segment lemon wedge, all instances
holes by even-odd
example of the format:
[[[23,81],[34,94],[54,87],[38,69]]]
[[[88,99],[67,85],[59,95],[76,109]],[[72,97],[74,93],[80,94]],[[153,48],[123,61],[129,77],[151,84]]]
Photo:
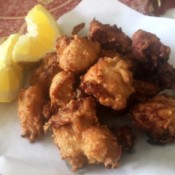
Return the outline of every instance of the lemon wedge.
[[[27,32],[25,35],[21,35],[14,48],[13,53],[13,61],[16,62],[35,62],[41,59],[46,53],[51,52],[55,50],[55,43],[57,38],[61,35],[60,32],[57,22],[47,9],[41,5],[36,5],[35,7],[30,10],[25,18],[25,19],[27,26]]]
[[[1,64],[5,64],[8,65],[12,64],[13,60],[12,59],[12,51],[19,37],[19,34],[13,34],[9,36],[0,46],[0,60]]]
[[[13,64],[9,66],[5,65],[5,66],[0,63],[0,80],[1,78],[0,85],[0,102],[10,102],[16,99],[19,91],[23,83],[24,75],[23,68],[16,64]]]
[[[13,62],[12,57],[12,53],[14,46],[18,40],[19,36],[18,34],[12,34],[14,35],[10,35],[0,46],[0,102],[10,102],[16,99],[18,92],[21,87],[23,80],[24,77],[23,68]]]
[[[51,52],[55,50],[55,43],[57,38],[61,35],[58,25],[56,21],[49,11],[41,5],[35,5],[28,13],[25,19],[27,26],[27,33],[22,35],[16,34],[10,35],[0,46],[0,102],[10,102],[16,99],[18,93],[23,83],[24,77],[24,69],[17,63],[22,62],[35,62],[39,60],[44,57],[46,53]]]

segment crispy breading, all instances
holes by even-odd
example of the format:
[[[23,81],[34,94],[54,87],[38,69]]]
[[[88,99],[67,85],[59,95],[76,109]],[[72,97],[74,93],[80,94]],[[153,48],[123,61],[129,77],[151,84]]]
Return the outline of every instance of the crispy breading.
[[[168,63],[165,63],[159,66],[159,67],[154,74],[150,79],[152,79],[152,81],[156,83],[159,87],[161,87],[162,90],[167,89],[175,89],[175,68],[171,64],[167,62]]]
[[[53,115],[57,112],[58,108],[58,106],[56,105],[51,104],[51,101],[47,101],[44,105],[42,111],[42,113],[45,119],[47,120],[51,118],[52,116]]]
[[[86,97],[88,98],[81,98],[77,100],[72,100],[67,104],[61,108],[60,109],[49,121],[48,124],[51,126],[58,128],[65,125],[72,125],[71,127],[75,133],[80,133],[85,129],[90,126],[96,124],[98,120],[96,116],[95,104],[94,100],[90,97]]]
[[[163,94],[155,97],[151,99],[146,102],[138,104],[132,111],[131,113],[131,117],[133,122],[135,126],[136,127],[143,130],[147,132],[151,139],[153,141],[157,143],[166,143],[170,142],[175,141],[175,98],[168,95]]]
[[[93,99],[89,97],[85,98],[81,98],[77,100],[71,100],[66,106],[61,108],[48,122],[45,127],[46,131],[50,126],[52,129],[55,143],[58,147],[62,158],[68,161],[74,171],[80,168],[88,163],[102,163],[106,166],[109,166],[113,168],[117,166],[121,155],[121,149],[117,142],[116,138],[112,134],[107,128],[99,126],[98,120],[96,116],[95,103]],[[97,148],[100,152],[93,153],[97,150]]]
[[[154,70],[161,64],[167,62],[167,61],[169,58],[170,52],[170,48],[167,46],[161,43],[160,39],[154,34],[149,32],[144,31],[140,29],[134,33],[132,37],[132,50],[134,55],[134,59],[136,59],[140,64],[140,70],[145,72],[148,74],[153,73]]]
[[[68,72],[62,71],[58,73],[53,77],[52,82],[50,86],[49,92],[51,101],[52,106],[53,105],[55,105],[55,104],[60,107],[65,105],[75,96],[74,87],[73,87],[75,83],[75,79],[74,75],[70,72]]]
[[[103,126],[93,126],[91,127],[90,127],[82,133],[82,149],[88,160],[88,163],[92,164],[97,163],[102,163],[106,166],[104,167],[113,168],[119,167],[118,166],[118,161],[120,160],[121,156],[121,147],[122,146],[118,145],[116,137],[105,127]]]
[[[118,142],[121,146],[122,148],[122,152],[127,152],[131,151],[135,143],[135,140],[136,136],[135,136],[131,127],[127,125],[123,125],[123,126],[113,128],[112,131],[112,132],[117,138]]]
[[[58,65],[58,61],[56,53],[49,53],[49,55],[48,53],[44,59],[43,59],[41,64],[37,69],[32,72],[30,79],[30,84],[33,85],[38,84],[43,88],[44,88],[48,91],[49,88],[53,77],[54,77],[54,75],[60,71],[60,69]]]
[[[34,141],[42,135],[43,133],[44,118],[42,114],[42,109],[46,99],[45,98],[44,94],[41,87],[37,85],[33,85],[35,86],[29,86],[31,87],[21,90],[21,91],[19,95],[18,104],[18,113],[20,121],[22,128],[22,137],[26,137],[27,138],[32,142]]]
[[[131,52],[131,40],[127,35],[123,33],[122,29],[118,27],[115,25],[112,26],[108,24],[103,24],[98,21],[94,19],[94,20],[91,21],[89,30],[89,34],[88,34],[91,39],[100,43],[102,48],[104,49],[115,50],[120,53],[125,54]]]
[[[66,159],[70,164],[71,165],[73,170],[75,171],[76,169],[80,168],[87,163],[87,160],[81,148],[81,135],[83,131],[92,125],[96,125],[97,121],[95,110],[95,105],[94,101],[90,98],[86,98],[84,99],[80,99],[76,101],[74,100],[70,101],[67,105],[60,109],[57,114],[56,114],[50,119],[45,128],[50,127],[52,128],[54,139],[55,144],[57,145],[60,150],[60,152],[62,159]]]
[[[128,62],[124,60],[119,57],[109,58],[110,57],[106,57],[104,58],[99,60],[95,65],[91,67],[88,71],[82,78],[81,86],[84,91],[88,94],[94,96],[101,104],[112,108],[116,110],[121,110],[125,108],[127,104],[127,101],[130,95],[134,92],[132,73],[130,70]]]
[[[61,126],[58,128],[54,128],[56,127],[52,126],[53,135],[54,139],[54,142],[58,147],[60,151],[61,158],[64,160],[68,161],[68,162],[71,166],[73,171],[75,171],[80,168],[82,168],[86,163],[87,165],[87,159],[82,150],[81,149],[81,135],[79,135],[75,134],[75,132],[68,123],[68,125]]]
[[[100,45],[96,42],[94,42],[89,39],[85,37],[80,37],[76,35],[75,35],[71,38],[66,37],[68,36],[62,36],[62,37],[58,39],[56,47],[57,49],[57,53],[59,60],[59,64],[62,69],[66,71],[71,71],[75,73],[80,73],[84,71],[92,65],[97,59],[100,52]]]
[[[159,143],[166,143],[175,141],[175,98],[167,95],[159,95],[153,98],[152,97],[156,95],[162,90],[169,88],[175,89],[175,68],[167,62],[170,54],[170,48],[162,43],[156,35],[139,29],[133,36],[132,40],[127,35],[123,33],[122,29],[114,25],[103,24],[94,19],[90,24],[89,35],[81,38],[77,35],[59,37],[56,44],[56,53],[49,53],[41,62],[40,66],[32,72],[30,79],[29,87],[21,91],[19,95],[18,106],[18,113],[23,131],[22,136],[28,138],[32,143],[43,134],[43,130],[47,131],[49,128],[52,130],[55,143],[59,149],[62,159],[68,161],[74,171],[82,167],[86,164],[104,164],[105,167],[116,168],[123,152],[130,151],[134,144],[135,137],[130,127],[126,126],[118,127],[123,123],[129,122],[126,115],[130,113],[134,129],[139,128],[148,133],[152,141]],[[76,32],[83,26],[79,25]],[[120,120],[115,118],[121,117]]]
[[[75,26],[73,29],[71,34],[74,35],[78,34],[85,26],[85,25],[84,21],[83,23],[81,23]]]
[[[155,83],[150,82],[141,80],[134,80],[133,83],[133,85],[135,89],[135,91],[132,95],[130,99],[130,104],[132,105],[136,105],[134,104],[139,103],[144,101],[158,94],[161,90],[160,86],[159,86]]]

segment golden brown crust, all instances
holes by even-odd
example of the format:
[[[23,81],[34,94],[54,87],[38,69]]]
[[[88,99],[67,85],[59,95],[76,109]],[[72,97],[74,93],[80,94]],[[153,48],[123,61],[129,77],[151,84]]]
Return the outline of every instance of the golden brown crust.
[[[143,68],[149,75],[153,71],[161,64],[166,62],[169,58],[170,52],[170,48],[167,46],[163,45],[160,41],[160,40],[156,35],[149,32],[144,31],[140,29],[134,33],[132,37],[132,50],[135,57],[134,57],[140,64],[142,70],[143,72]]]
[[[131,52],[131,40],[128,36],[123,33],[121,28],[119,28],[115,25],[112,26],[107,24],[103,24],[98,21],[94,19],[90,24],[89,35],[89,36],[91,39],[100,43],[102,48],[105,49],[114,50],[120,53],[125,54]]]
[[[83,23],[81,23],[75,26],[73,29],[71,34],[74,35],[78,34],[85,26],[85,25],[84,21]]]
[[[61,108],[60,109],[57,114],[56,114],[48,121],[49,126],[53,126],[54,128],[58,128],[65,125],[69,124],[72,125],[72,129],[77,133],[79,133],[88,127],[97,123],[98,120],[97,120],[95,108],[95,103],[93,99],[89,97],[85,98],[81,98],[77,100],[71,100],[68,104]]]
[[[47,101],[44,105],[42,111],[43,117],[47,120],[51,118],[52,116],[53,115],[57,112],[58,108],[58,106],[56,105],[51,104],[51,101]]]
[[[138,103],[143,102],[156,95],[161,91],[161,88],[155,83],[139,80],[135,80],[134,79],[133,84],[135,91],[130,98],[130,102],[129,102],[132,106]]]
[[[118,145],[116,138],[113,135],[106,127],[101,126],[93,126],[89,128],[82,133],[82,149],[88,160],[88,163],[92,164],[97,163],[102,163],[106,166],[104,167],[113,168],[119,167],[118,166],[118,162],[121,156],[121,147],[122,146]]]
[[[32,142],[34,141],[42,135],[43,133],[44,118],[42,115],[42,109],[45,102],[45,98],[40,87],[41,86],[33,85],[35,86],[30,86],[29,88],[21,90],[18,101],[18,113],[20,121],[22,128],[22,136],[27,138]]]
[[[97,124],[97,120],[95,112],[95,104],[92,98],[86,98],[84,99],[80,99],[76,101],[74,100],[70,101],[67,105],[59,110],[58,113],[53,116],[46,125],[45,128],[51,127],[53,132],[54,140],[55,143],[58,147],[59,148],[62,159],[66,159],[70,164],[72,168],[74,171],[80,168],[86,164],[87,162],[86,156],[84,154],[81,148],[81,136],[82,132],[88,128],[89,126]]]
[[[73,171],[75,171],[80,168],[81,168],[87,163],[87,159],[85,155],[83,153],[81,149],[81,136],[77,134],[75,134],[74,130],[68,125],[66,125],[59,128],[52,127],[54,142],[58,147],[60,151],[61,157],[63,160],[67,160],[68,162],[71,166]]]
[[[93,99],[89,97],[83,98],[77,100],[73,100],[69,102],[66,106],[61,108],[48,122],[45,126],[46,131],[50,126],[52,129],[55,143],[58,147],[60,151],[61,157],[69,162],[72,167],[74,171],[80,168],[88,163],[102,163],[106,166],[111,166],[109,167],[115,168],[118,164],[121,154],[121,149],[117,142],[116,138],[112,134],[106,127],[100,127],[96,115],[95,104]],[[100,152],[93,152],[98,149]]]
[[[127,104],[127,100],[130,95],[134,92],[134,87],[133,89],[132,82],[133,80],[131,71],[129,70],[129,66],[127,62],[119,57],[110,58],[106,57],[104,58],[99,60],[95,65],[91,67],[88,71],[82,78],[81,86],[82,88],[87,94],[92,95],[97,98],[98,101],[103,105],[111,107],[116,110],[120,110],[125,108]]]
[[[122,152],[127,152],[131,151],[135,143],[135,138],[136,138],[133,132],[131,127],[127,125],[123,125],[123,126],[115,128],[112,129],[112,133],[117,137],[118,142],[121,146],[122,148]]]
[[[39,84],[42,88],[46,88],[46,90],[48,90],[51,83],[52,79],[56,73],[57,73],[61,70],[60,69],[58,65],[58,61],[56,53],[50,53],[48,54],[47,54],[45,58],[43,60],[40,66],[32,72],[30,79],[30,84],[32,85]]]
[[[75,96],[74,89],[73,87],[75,82],[75,78],[73,74],[70,72],[69,72],[62,71],[58,73],[53,77],[52,82],[50,86],[49,92],[50,96],[51,102],[52,105],[56,105],[60,107],[65,105]]]
[[[147,132],[153,141],[157,142],[158,143],[166,143],[171,142],[175,140],[175,98],[167,95],[159,95],[146,102],[140,104],[136,106],[133,110],[131,114],[131,117],[135,126]]]
[[[175,89],[175,69],[171,64],[167,62],[168,63],[165,63],[159,66],[159,67],[151,78],[153,82],[154,82],[159,86],[160,86],[162,90],[167,89]]]
[[[79,73],[84,71],[88,68],[97,60],[100,50],[100,45],[96,42],[94,42],[86,38],[82,38],[77,36],[78,35],[74,35],[73,38],[69,38],[65,36],[61,37],[57,42],[57,54],[59,59],[59,63],[61,68],[66,71],[71,71],[75,73]]]

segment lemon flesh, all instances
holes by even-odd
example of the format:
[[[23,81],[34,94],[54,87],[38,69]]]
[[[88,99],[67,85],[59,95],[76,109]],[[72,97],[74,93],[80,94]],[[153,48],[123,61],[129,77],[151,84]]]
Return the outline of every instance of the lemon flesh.
[[[0,47],[0,63],[1,61],[0,65],[1,64],[9,65],[13,63],[12,56],[12,51],[19,37],[19,34],[13,34],[9,36],[6,41],[1,44]]]
[[[16,99],[19,91],[21,87],[23,82],[24,76],[23,68],[16,64],[13,64],[9,66],[0,65],[0,80],[1,78],[0,85],[0,102],[10,102]]]
[[[16,99],[18,93],[23,83],[24,75],[24,71],[22,67],[17,64],[20,62],[35,62],[39,60],[44,57],[46,53],[51,52],[55,50],[55,45],[56,39],[60,36],[60,32],[56,21],[52,15],[41,5],[37,5],[29,11],[25,19],[27,26],[27,33],[23,35],[15,34],[9,36],[6,41],[3,42],[0,46],[0,102],[10,102]]]
[[[21,67],[13,62],[12,57],[12,53],[14,46],[18,40],[19,39],[19,35],[17,34],[12,34],[14,35],[10,35],[0,46],[0,102],[10,102],[16,99],[18,92],[21,87],[23,81],[24,75],[22,67]]]
[[[41,59],[46,53],[51,52],[55,50],[55,44],[56,40],[60,35],[60,33],[58,25],[55,19],[54,18],[46,8],[41,5],[36,5],[34,8],[29,11],[25,19],[27,26],[27,32],[25,35],[21,35],[14,48],[13,53],[13,61],[16,62],[35,62]]]

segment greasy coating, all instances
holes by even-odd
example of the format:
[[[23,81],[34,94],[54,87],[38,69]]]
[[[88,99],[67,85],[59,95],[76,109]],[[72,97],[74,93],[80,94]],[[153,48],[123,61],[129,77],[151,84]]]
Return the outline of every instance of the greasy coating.
[[[168,95],[162,94],[164,95],[159,95],[153,98],[146,102],[138,104],[132,111],[131,113],[131,117],[135,126],[138,128],[143,130],[147,132],[153,142],[158,143],[167,143],[171,142],[175,140],[175,98]]]
[[[161,43],[159,38],[156,35],[149,32],[144,31],[140,29],[134,33],[132,37],[132,49],[134,57],[140,64],[141,68],[148,72],[146,73],[151,73],[161,64],[166,62],[169,58],[170,52],[170,48]]]
[[[124,34],[121,28],[119,28],[115,25],[112,26],[107,24],[103,24],[98,21],[94,19],[94,20],[91,21],[89,30],[89,34],[88,34],[91,39],[100,43],[102,48],[105,49],[115,50],[120,53],[125,54],[131,52],[131,40],[128,36]]]
[[[164,90],[165,89],[175,89],[175,69],[172,65],[167,62],[168,63],[165,63],[159,66],[159,67],[151,78],[153,82],[154,82],[160,87]]]
[[[118,161],[120,160],[121,154],[121,147],[122,146],[118,145],[116,137],[105,127],[103,126],[93,126],[89,128],[82,133],[82,149],[88,160],[88,163],[92,164],[97,163],[102,163],[106,166],[104,167],[113,168],[119,167],[118,166]]]
[[[135,80],[134,79],[133,84],[135,91],[132,95],[130,99],[130,102],[132,105],[138,103],[142,102],[158,94],[161,90],[160,86],[159,86],[155,83],[150,82],[146,81],[139,80]]]
[[[51,101],[47,101],[44,105],[42,111],[43,117],[47,120],[51,118],[52,116],[53,115],[57,112],[58,108],[58,106],[56,105],[51,104]]]
[[[75,96],[74,89],[75,78],[73,74],[70,72],[60,71],[62,72],[57,73],[53,78],[51,83],[49,91],[51,102],[52,105],[56,105],[55,104],[60,107],[65,105]]]
[[[67,160],[68,162],[71,166],[73,171],[77,171],[76,170],[81,168],[87,164],[87,159],[83,152],[81,148],[81,135],[76,134],[74,130],[71,128],[72,127],[66,124],[59,128],[52,127],[54,142],[58,147],[60,151],[61,158],[64,160]]]
[[[103,127],[99,127],[98,120],[96,116],[95,103],[91,96],[86,98],[81,98],[77,100],[71,100],[66,106],[61,108],[48,122],[45,127],[46,131],[50,126],[52,129],[55,143],[59,148],[62,159],[67,160],[72,167],[73,171],[74,171],[82,167],[88,163],[102,163],[106,166],[109,166],[113,168],[117,167],[121,154],[121,149],[117,142],[116,138],[110,132],[107,128]],[[95,153],[93,152],[99,148],[100,153]],[[90,146],[94,144],[94,147]]]
[[[116,110],[121,110],[127,107],[127,101],[129,97],[134,91],[134,89],[132,83],[133,83],[132,72],[130,71],[128,62],[124,60],[119,57],[109,58],[110,57],[106,57],[104,58],[99,60],[95,65],[91,67],[88,71],[82,78],[81,83],[81,87],[87,94],[92,95],[97,98],[97,99],[101,104],[112,108]]]
[[[99,57],[100,55],[100,58],[107,57],[112,57],[110,58],[117,56],[121,55],[120,54],[114,50],[105,49],[101,49],[100,53]]]
[[[81,134],[84,130],[93,125],[97,125],[97,120],[95,108],[95,104],[92,98],[86,98],[84,99],[72,100],[64,107],[59,110],[57,114],[56,114],[50,119],[45,128],[50,127],[52,128],[54,139],[55,144],[58,146],[62,159],[66,159],[70,164],[72,168],[74,171],[81,167],[85,165],[87,161],[85,156],[81,148]]]
[[[56,47],[57,49],[57,53],[59,60],[59,64],[62,69],[66,71],[71,71],[75,73],[80,73],[84,71],[92,65],[97,59],[100,52],[100,47],[99,43],[91,41],[91,40],[85,37],[79,37],[76,35],[74,35],[73,38],[69,38],[66,36],[62,36],[62,37],[58,39]]]
[[[136,138],[133,132],[131,127],[127,125],[123,125],[123,126],[117,128],[113,128],[112,131],[112,132],[117,138],[118,142],[121,146],[122,148],[122,152],[127,152],[131,151],[135,143],[135,138]]]
[[[29,88],[21,90],[18,100],[18,114],[22,128],[22,137],[26,137],[27,138],[32,142],[34,141],[42,135],[43,133],[44,118],[42,115],[42,109],[45,102],[45,97],[40,86],[36,85],[32,86],[29,87]]]
[[[71,34],[74,35],[78,34],[85,26],[85,25],[84,21],[83,23],[81,23],[75,26],[73,29]]]
[[[57,73],[61,70],[60,69],[58,65],[58,61],[56,53],[49,53],[51,54],[47,54],[45,58],[43,59],[41,64],[37,69],[33,71],[31,75],[30,80],[29,80],[31,85],[39,84],[41,86],[47,90],[48,90],[51,83],[52,79],[56,73]]]
[[[75,133],[80,133],[85,129],[88,127],[97,123],[97,119],[96,115],[95,104],[94,100],[90,97],[86,97],[88,98],[81,98],[77,100],[72,100],[67,104],[61,108],[60,109],[49,121],[48,123],[49,125],[59,129],[59,127],[66,125],[72,125],[71,127]]]

